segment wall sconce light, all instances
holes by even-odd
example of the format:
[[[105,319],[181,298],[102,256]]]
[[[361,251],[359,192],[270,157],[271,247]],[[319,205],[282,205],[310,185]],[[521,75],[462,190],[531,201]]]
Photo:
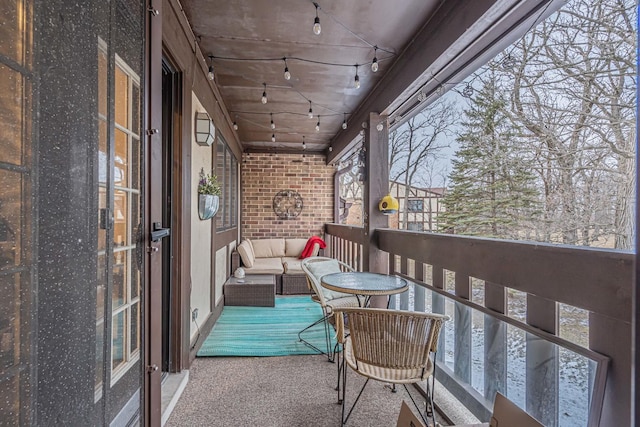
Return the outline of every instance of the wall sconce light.
[[[398,200],[389,194],[382,198],[379,203],[379,210],[385,215],[389,215],[397,213],[399,208],[399,204]]]
[[[197,112],[195,118],[195,132],[196,142],[200,145],[209,146],[213,143],[214,139],[215,131],[215,127],[212,121],[209,116],[206,112]]]

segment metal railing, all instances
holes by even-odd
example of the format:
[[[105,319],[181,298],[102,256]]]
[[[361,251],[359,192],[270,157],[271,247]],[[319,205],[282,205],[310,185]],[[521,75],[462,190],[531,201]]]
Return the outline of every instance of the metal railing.
[[[466,405],[481,418],[486,418],[492,395],[508,387],[511,365],[509,350],[514,344],[514,336],[522,336],[520,351],[523,373],[519,391],[511,390],[512,396],[526,395],[524,407],[547,425],[569,425],[560,413],[568,389],[563,379],[568,365],[589,365],[578,372],[588,388],[586,425],[630,425],[631,373],[631,300],[633,277],[633,255],[627,252],[516,241],[474,238],[453,235],[380,229],[375,234],[379,249],[389,254],[389,272],[409,278],[416,284],[411,294],[401,296],[396,303],[403,309],[430,310],[451,313],[452,321],[441,343],[443,351],[439,351],[440,380]],[[330,255],[361,270],[364,238],[363,228],[326,224],[326,237]],[[585,348],[559,336],[559,303],[588,311],[588,344]],[[511,290],[526,293],[522,320],[510,316],[507,309]],[[483,385],[474,385],[474,370],[482,369]],[[471,292],[482,290],[482,298],[475,298]],[[483,368],[474,367],[479,359]]]

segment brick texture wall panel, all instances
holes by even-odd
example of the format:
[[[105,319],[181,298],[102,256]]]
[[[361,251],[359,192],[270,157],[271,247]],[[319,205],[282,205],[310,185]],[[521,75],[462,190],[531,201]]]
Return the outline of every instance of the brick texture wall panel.
[[[334,197],[333,180],[335,171],[333,167],[325,164],[325,157],[321,155],[310,155],[278,154],[244,154],[242,169],[242,185],[243,191],[241,203],[242,210],[241,221],[241,229],[242,237],[251,239],[275,237],[290,238],[307,238],[312,235],[323,236],[324,223],[333,222],[333,203]],[[297,190],[303,200],[303,209],[298,217],[285,220],[277,217],[272,208],[273,198],[278,191],[288,189]]]

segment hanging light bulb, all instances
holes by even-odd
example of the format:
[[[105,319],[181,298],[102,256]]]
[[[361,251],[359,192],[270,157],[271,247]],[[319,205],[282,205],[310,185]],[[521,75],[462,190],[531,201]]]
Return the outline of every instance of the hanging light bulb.
[[[320,20],[318,14],[319,5],[315,2],[313,3],[316,9],[316,15],[314,21],[313,28],[313,32],[316,36],[321,34],[321,29]]]
[[[266,83],[263,83],[264,87],[264,89],[261,100],[262,104],[266,104],[268,102],[267,98],[266,89]]]
[[[377,46],[375,46],[374,49],[374,56],[371,65],[371,69],[374,73],[378,71],[379,67],[377,56]]]
[[[233,129],[237,131],[238,129],[238,125],[236,121],[234,121],[233,124]]]
[[[272,130],[275,130],[276,127],[274,121],[273,122],[273,117],[272,112],[271,114],[270,112],[271,118],[270,126]]]
[[[356,72],[354,80],[354,85],[356,89],[359,89],[360,87],[360,81],[358,73],[358,65],[355,65],[356,69]]]
[[[332,145],[330,145],[328,151],[331,152],[333,151],[333,149]]]
[[[470,83],[467,83],[467,84],[463,90],[462,93],[465,97],[469,98],[474,95],[474,90]]]
[[[208,80],[213,81],[215,76],[214,73],[214,68],[212,64],[212,62],[213,56],[209,56],[210,62],[210,64],[208,68],[208,72],[207,76]]]
[[[291,75],[288,68],[286,60],[286,56],[283,60],[285,65],[284,72],[284,77],[287,81],[291,79]]]
[[[273,142],[277,141],[276,140],[275,134],[272,134],[271,141]]]
[[[305,136],[303,136],[302,149],[305,150],[306,150]]]
[[[509,70],[514,68],[516,64],[516,60],[510,53],[505,56],[502,62],[502,66],[505,70]]]
[[[344,117],[342,125],[342,129],[346,130],[347,128],[346,113],[344,113]]]
[[[308,117],[311,119],[313,118],[313,114],[312,105],[311,101],[309,99],[309,105],[310,105],[308,113]]]
[[[315,127],[316,132],[318,132],[320,129],[320,117],[318,114],[318,119],[317,123]]]

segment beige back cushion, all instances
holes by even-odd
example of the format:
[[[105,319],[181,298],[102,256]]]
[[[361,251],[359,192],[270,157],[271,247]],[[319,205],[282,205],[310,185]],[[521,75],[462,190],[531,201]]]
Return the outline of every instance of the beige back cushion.
[[[238,246],[237,250],[240,255],[243,265],[250,268],[254,266],[254,257],[249,243],[245,240]]]
[[[286,239],[285,244],[285,256],[290,257],[299,257],[304,249],[306,245],[307,239]]]
[[[252,242],[250,239],[246,239],[246,243],[247,242],[250,249],[250,252],[253,259],[255,259],[255,253]]]
[[[264,258],[281,257],[285,256],[285,239],[256,239],[251,242],[253,246],[255,258]]]
[[[311,256],[314,257],[319,255],[320,245],[319,243],[314,243],[312,252]]]

